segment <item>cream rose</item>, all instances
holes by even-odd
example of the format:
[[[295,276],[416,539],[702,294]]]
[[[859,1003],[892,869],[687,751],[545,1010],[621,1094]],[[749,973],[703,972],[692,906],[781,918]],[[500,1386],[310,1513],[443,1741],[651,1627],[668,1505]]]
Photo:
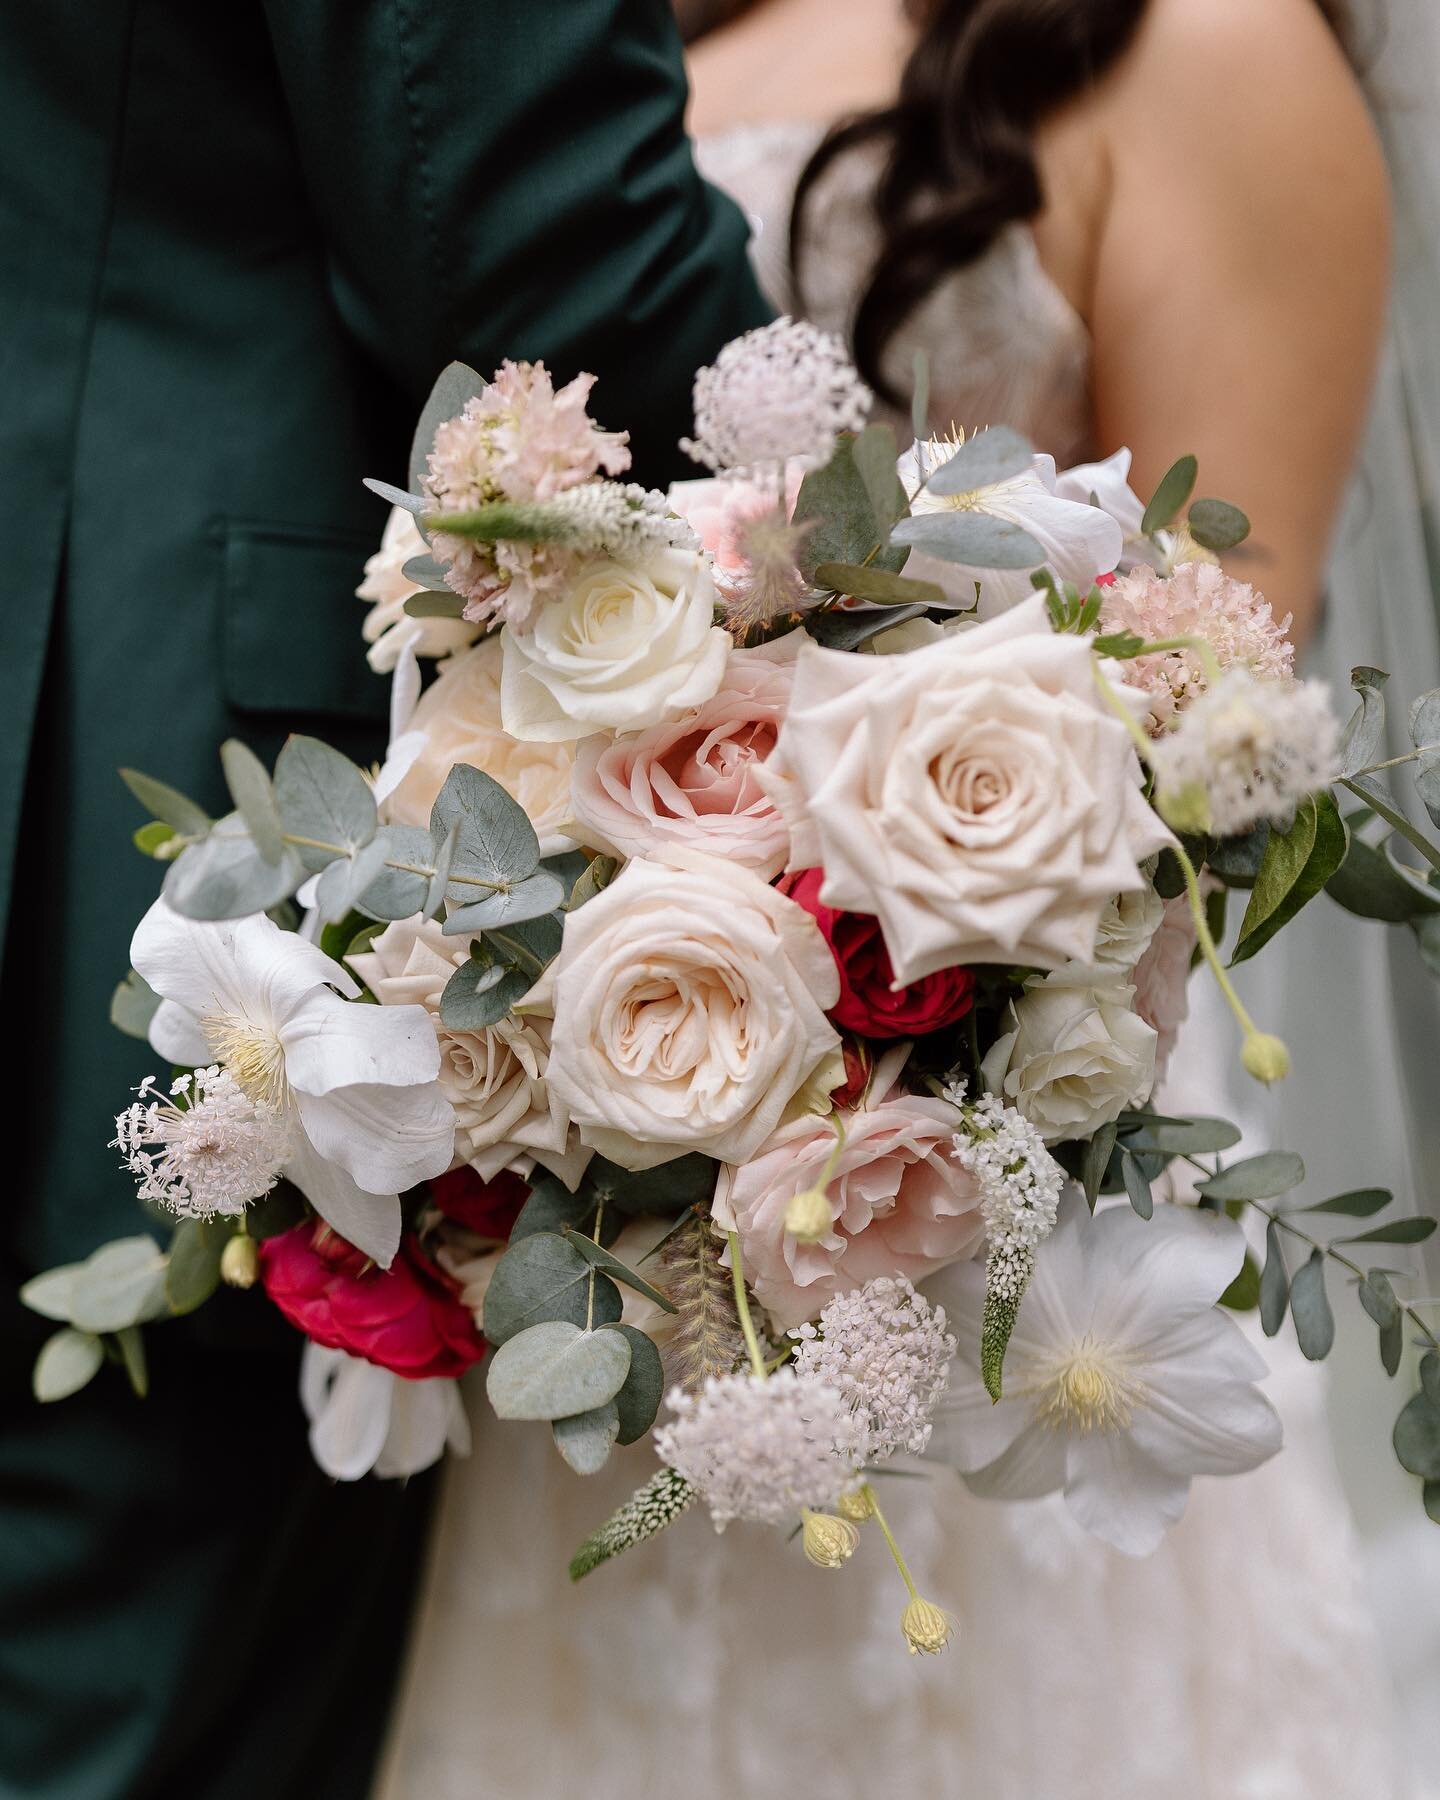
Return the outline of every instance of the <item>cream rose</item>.
[[[1181,1026],[1188,1016],[1188,982],[1197,939],[1188,897],[1183,893],[1165,902],[1161,919],[1131,977],[1135,990],[1135,1012],[1157,1032],[1156,1079],[1163,1078]]]
[[[405,771],[386,797],[386,817],[390,822],[427,827],[432,805],[452,767],[463,762],[493,776],[524,809],[539,837],[543,856],[575,847],[566,829],[571,817],[570,788],[574,753],[571,744],[517,742],[502,728],[500,704],[501,648],[493,636],[443,663],[436,679],[420,697],[392,751]]]
[[[836,1141],[831,1118],[811,1115],[781,1126],[746,1163],[723,1171],[713,1208],[716,1224],[739,1235],[747,1278],[779,1328],[786,1329],[814,1317],[831,1297],[881,1275],[903,1274],[914,1282],[953,1261],[972,1255],[985,1239],[978,1183],[954,1157],[955,1108],[939,1099],[897,1094],[867,1109],[833,1115],[845,1139],[826,1193],[833,1219],[830,1230],[815,1243],[801,1243],[785,1231],[785,1211],[794,1195],[820,1182]]]
[[[1134,989],[1122,983],[1089,986],[1051,977],[1029,989],[1013,1006],[1014,1029],[996,1041],[981,1064],[987,1085],[1039,1129],[1047,1143],[1086,1137],[1150,1094],[1155,1074],[1156,1033],[1132,1008]]]
[[[615,882],[566,918],[562,949],[550,969],[554,1021],[547,1081],[589,1145],[627,1168],[645,1168],[693,1151],[743,1162],[776,1126],[791,1099],[838,1046],[839,1038],[823,1014],[839,997],[838,977],[826,943],[808,913],[743,868],[676,849],[667,865],[642,859],[629,863]]]
[[[404,612],[404,602],[424,589],[404,576],[404,564],[412,558],[426,553],[428,548],[409,510],[393,507],[386,525],[379,550],[366,560],[364,578],[356,590],[357,597],[372,603],[362,627],[370,667],[377,673],[391,673],[406,647],[421,657],[446,656],[474,642],[479,627],[464,620],[443,617],[415,618]]]
[[[669,844],[720,856],[771,880],[783,869],[789,845],[789,832],[772,798],[758,783],[754,772],[772,751],[788,700],[795,659],[803,638],[798,632],[759,647],[731,651],[717,693],[676,720],[616,738],[591,737],[579,745],[573,781],[573,807],[584,841],[624,857],[662,854]]]
[[[1100,917],[1117,893],[1136,891],[1147,881],[1137,865],[1171,838],[1141,794],[1136,756],[1125,726],[1108,711],[1096,688],[1087,640],[1052,632],[1039,597],[984,625],[896,657],[859,657],[806,644],[799,652],[791,701],[775,750],[757,777],[774,794],[792,831],[791,866],[824,868],[823,904],[878,916],[898,985],[958,964],[1004,962],[1047,969],[1092,960]]]
[[[432,1014],[441,1054],[439,1084],[456,1113],[456,1160],[470,1164],[485,1180],[518,1163],[525,1172],[537,1161],[573,1188],[590,1156],[571,1136],[569,1117],[545,1078],[549,1054],[549,1022],[544,1017],[512,1013],[493,1026],[476,1031],[456,1031],[439,1021],[439,1004],[445,985],[469,954],[469,939],[444,936],[440,923],[417,916],[389,924],[376,936],[369,951],[355,953],[346,959],[381,1004],[420,1004]]]
[[[638,567],[606,559],[589,564],[562,596],[547,602],[525,636],[504,629],[501,701],[503,724],[512,737],[527,742],[567,742],[602,730],[642,730],[702,702],[718,690],[730,645],[728,633],[713,624],[716,595],[709,568],[702,554],[679,549],[661,549]]]

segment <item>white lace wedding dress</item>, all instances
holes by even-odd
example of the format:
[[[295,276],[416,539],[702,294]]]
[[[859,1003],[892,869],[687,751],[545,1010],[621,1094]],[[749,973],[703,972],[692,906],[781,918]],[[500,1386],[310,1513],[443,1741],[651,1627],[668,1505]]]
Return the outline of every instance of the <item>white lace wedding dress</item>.
[[[496,1422],[476,1378],[470,1393],[475,1453],[450,1464],[414,1644],[379,1791],[382,1800],[549,1800],[574,1793],[592,1800],[726,1800],[748,1794],[839,1800],[902,1792],[1013,1800],[1399,1800],[1413,1792],[1396,1758],[1389,1700],[1325,1432],[1320,1374],[1283,1341],[1264,1346],[1289,1443],[1282,1456],[1246,1478],[1196,1481],[1187,1515],[1154,1557],[1133,1562],[1078,1532],[1058,1498],[1009,1507],[972,1498],[949,1472],[889,1483],[885,1505],[925,1593],[958,1615],[959,1639],[942,1658],[908,1658],[898,1628],[904,1595],[881,1542],[870,1534],[846,1570],[821,1573],[775,1534],[738,1526],[718,1540],[698,1513],[572,1588],[565,1573],[571,1551],[655,1466],[644,1445],[617,1453],[602,1476],[582,1481],[561,1464],[542,1429]],[[1012,423],[1066,463],[1089,453],[1088,344],[1084,327],[1041,269],[1029,233],[1017,227],[926,305],[895,353],[907,374],[916,342],[928,350],[936,421]],[[806,125],[739,130],[699,146],[705,173],[735,194],[751,218],[760,275],[778,306],[791,306],[784,248],[791,190],[817,135]],[[852,159],[821,190],[806,291],[811,317],[842,330],[869,253],[864,164]]]

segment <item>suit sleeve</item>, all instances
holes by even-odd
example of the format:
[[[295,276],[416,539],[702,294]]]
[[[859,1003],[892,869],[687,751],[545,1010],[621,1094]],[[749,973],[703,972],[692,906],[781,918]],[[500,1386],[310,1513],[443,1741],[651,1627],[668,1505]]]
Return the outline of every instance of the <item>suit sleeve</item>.
[[[746,258],[746,225],[736,206],[698,177],[682,123],[687,86],[668,0],[265,0],[269,27],[311,201],[327,242],[334,294],[346,327],[418,405],[443,364],[458,357],[487,373],[504,357],[543,359],[560,380],[588,367],[599,376],[593,409],[604,424],[631,429],[637,473],[654,481],[689,467],[674,445],[690,424],[690,376],[728,339],[769,317]]]

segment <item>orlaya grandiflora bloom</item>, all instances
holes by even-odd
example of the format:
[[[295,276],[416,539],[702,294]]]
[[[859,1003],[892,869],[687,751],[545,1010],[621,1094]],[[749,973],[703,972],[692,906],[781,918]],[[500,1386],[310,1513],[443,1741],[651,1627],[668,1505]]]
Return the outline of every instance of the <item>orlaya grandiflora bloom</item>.
[[[1079,1190],[1070,1188],[1062,1201],[1057,1229],[1035,1252],[1035,1267],[1005,1356],[1002,1400],[993,1404],[978,1373],[986,1274],[979,1263],[956,1264],[926,1283],[927,1294],[942,1303],[962,1349],[937,1415],[929,1454],[958,1467],[975,1493],[1010,1500],[1036,1498],[1061,1488],[1076,1522],[1123,1553],[1149,1554],[1183,1513],[1192,1476],[1238,1474],[1263,1462],[1281,1448],[1281,1420],[1254,1384],[1267,1366],[1216,1301],[1240,1270],[1245,1244],[1238,1225],[1226,1218],[1188,1208],[1160,1207],[1148,1222],[1122,1204],[1090,1218]]]
[[[289,1128],[285,1174],[343,1237],[388,1268],[400,1239],[399,1192],[449,1169],[453,1151],[455,1116],[438,1083],[439,1050],[433,1023],[423,1007],[356,1005],[360,988],[352,976],[313,944],[259,914],[229,921],[203,922],[184,917],[158,900],[138,926],[131,947],[132,964],[162,999],[148,1030],[153,1049],[173,1062],[193,1067],[220,1062],[246,1096],[285,1120]]]
[[[915,515],[952,511],[984,513],[1022,527],[1044,551],[1044,563],[1059,580],[1069,580],[1086,592],[1096,576],[1114,571],[1124,548],[1124,529],[1107,509],[1060,495],[1054,457],[1036,454],[1029,470],[959,495],[939,495],[922,484],[921,463],[926,474],[958,452],[961,439],[918,442],[898,458],[897,471]],[[978,586],[982,618],[1019,603],[1034,591],[1028,569],[989,569],[945,561],[914,549],[905,565],[905,575],[937,582],[955,606],[972,607]]]
[[[457,1380],[447,1377],[409,1379],[338,1349],[307,1341],[301,1358],[300,1397],[310,1423],[310,1444],[317,1463],[333,1480],[356,1481],[372,1471],[381,1478],[406,1478],[435,1464],[448,1446],[461,1456],[470,1454],[471,1435]]]

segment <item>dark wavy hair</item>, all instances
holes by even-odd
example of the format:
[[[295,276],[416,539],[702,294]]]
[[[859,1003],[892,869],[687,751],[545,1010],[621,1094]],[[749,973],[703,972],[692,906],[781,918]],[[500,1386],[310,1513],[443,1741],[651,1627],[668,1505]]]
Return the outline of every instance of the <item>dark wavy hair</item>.
[[[853,317],[853,348],[857,365],[874,388],[894,404],[901,400],[881,368],[886,346],[914,309],[945,277],[980,257],[1007,224],[1036,217],[1044,201],[1033,142],[1038,123],[1105,74],[1131,44],[1146,11],[1145,0],[910,0],[919,32],[892,105],[837,123],[815,151],[798,181],[791,218],[790,257],[794,289],[803,311],[805,216],[817,182],[839,154],[861,144],[877,144],[886,156],[873,201],[880,237],[880,250]],[[1344,0],[1316,0],[1348,48]]]

